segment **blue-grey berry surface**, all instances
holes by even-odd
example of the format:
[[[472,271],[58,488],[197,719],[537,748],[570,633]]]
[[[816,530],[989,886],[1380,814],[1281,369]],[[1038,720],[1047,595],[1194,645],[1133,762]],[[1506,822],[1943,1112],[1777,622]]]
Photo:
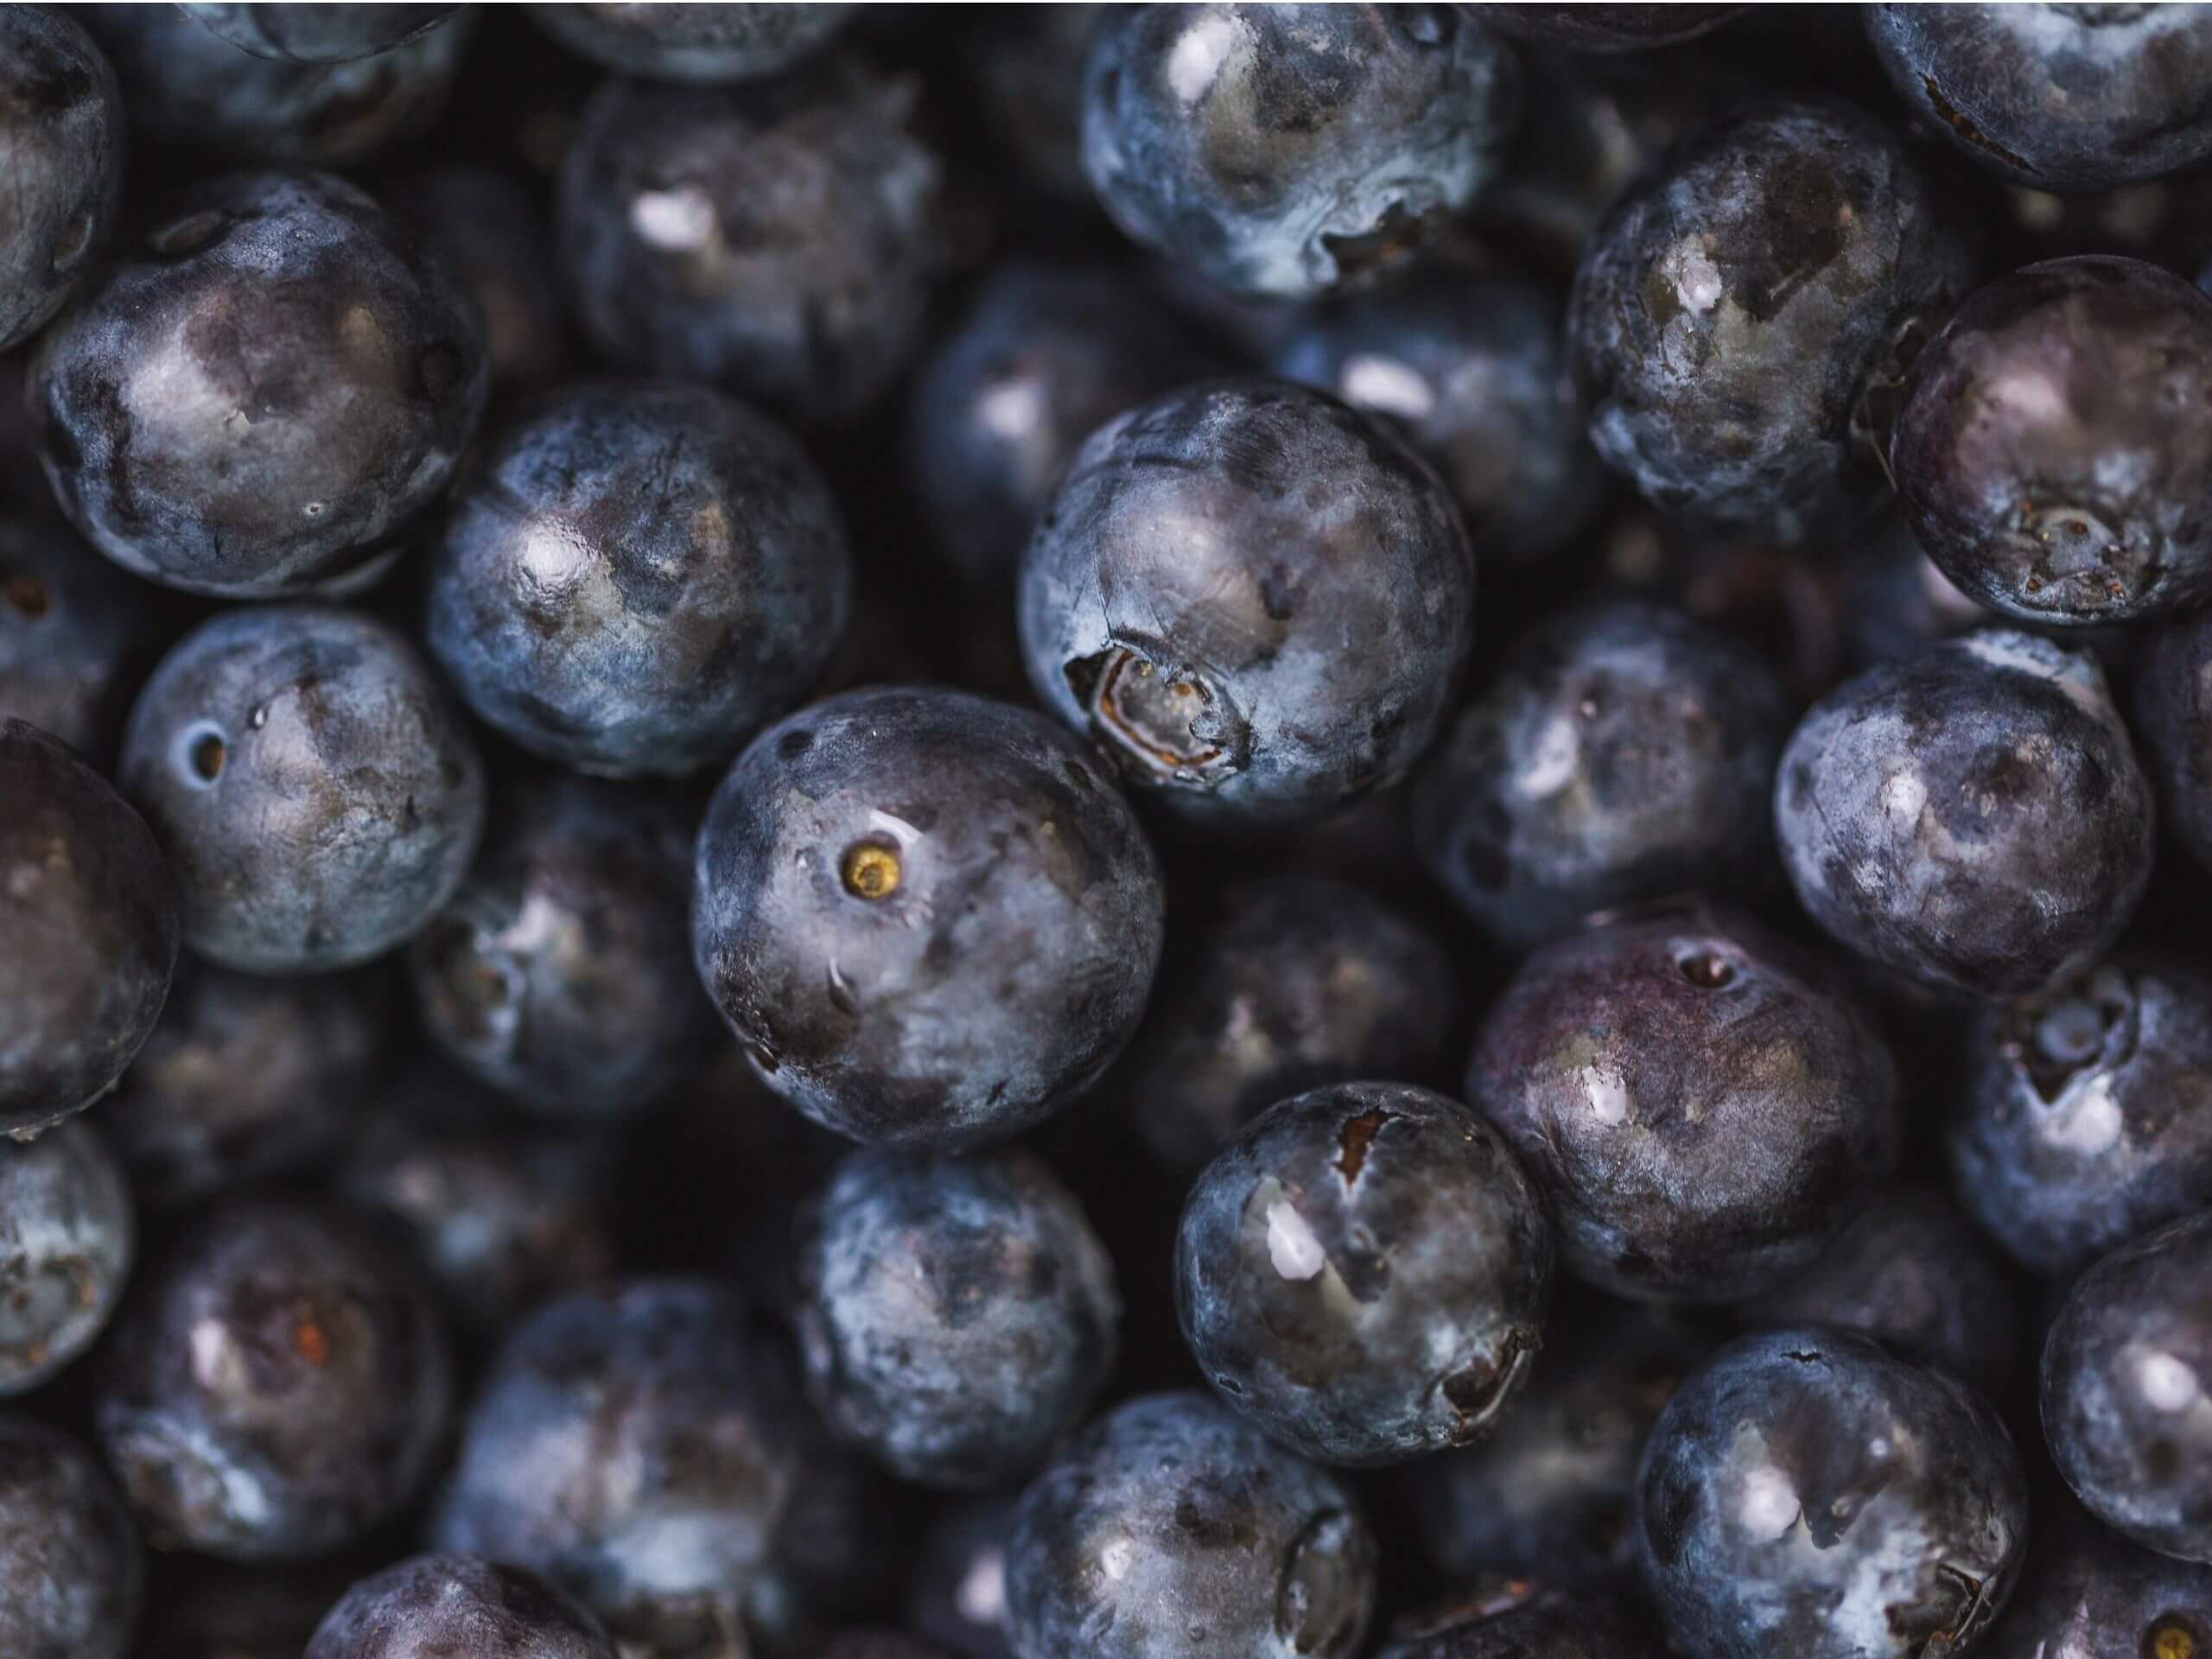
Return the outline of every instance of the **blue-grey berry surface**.
[[[228,3],[222,0],[193,0],[179,8],[209,31],[252,56],[302,63],[349,62],[392,50],[446,22],[461,7],[448,3],[363,4],[359,3]]]
[[[839,3],[801,4],[737,0],[733,3],[679,3],[663,4],[599,3],[537,3],[531,8],[536,22],[562,46],[614,73],[673,82],[720,84],[751,81],[784,73],[817,52],[850,22],[858,7]]]
[[[67,8],[19,4],[0,13],[0,154],[6,156],[5,219],[0,228],[0,350],[13,347],[30,337],[59,310],[78,283],[95,268],[120,212],[125,119],[120,87],[108,61]]]
[[[2062,1497],[2037,1503],[2033,1538],[2018,1592],[1983,1649],[2003,1659],[2191,1659],[2203,1651],[2212,1629],[2212,1567],[2176,1560],[2127,1541]]]
[[[329,1611],[308,1643],[304,1659],[430,1659],[443,1654],[466,1659],[614,1659],[615,1649],[597,1620],[539,1575],[523,1568],[456,1553],[433,1553],[410,1557],[353,1584]]]
[[[81,1117],[55,1127],[32,1142],[0,1146],[0,1396],[24,1393],[58,1375],[84,1353],[111,1318],[133,1262],[137,1230],[130,1194],[119,1164],[96,1126]]]
[[[130,1653],[143,1589],[143,1548],[121,1495],[92,1450],[66,1433],[23,1415],[10,1414],[0,1418],[0,1649],[30,1659],[125,1659]]]

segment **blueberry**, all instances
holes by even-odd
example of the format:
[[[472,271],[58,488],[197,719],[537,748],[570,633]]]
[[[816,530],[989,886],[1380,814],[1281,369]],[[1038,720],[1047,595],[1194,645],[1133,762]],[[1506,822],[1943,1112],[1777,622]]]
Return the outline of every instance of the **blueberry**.
[[[1447,1077],[1459,1039],[1459,986],[1450,956],[1429,933],[1346,882],[1285,869],[1239,880],[1211,895],[1214,906],[1170,950],[1145,1019],[1116,1074],[1115,1093],[1128,1101],[1136,1127],[1154,1155],[1180,1174],[1192,1174],[1237,1138],[1244,1126],[1276,1103],[1321,1085],[1372,1077],[1432,1083]],[[1177,911],[1178,928],[1194,913]]]
[[[1192,1391],[1140,1395],[1099,1419],[1033,1484],[1019,1503],[1007,1567],[1009,1643],[1017,1659],[1051,1659],[1109,1648],[1117,1659],[1279,1659],[1286,1654],[1345,1659],[1358,1651],[1375,1599],[1376,1544],[1349,1491],[1331,1474],[1278,1447],[1211,1400]]]
[[[123,96],[112,68],[76,19],[57,6],[21,5],[0,11],[0,144],[9,157],[10,213],[0,239],[0,351],[29,338],[59,310],[78,283],[95,267],[118,213],[124,156]]]
[[[54,1128],[29,1145],[0,1145],[0,1396],[21,1394],[55,1376],[83,1353],[109,1319],[131,1265],[136,1240],[130,1197],[117,1160],[95,1127],[79,1118]]]
[[[423,1490],[443,1442],[454,1384],[445,1334],[414,1269],[361,1222],[342,1211],[304,1201],[244,1200],[207,1211],[146,1267],[126,1299],[106,1344],[93,1398],[99,1437],[150,1536],[161,1544],[242,1561],[304,1560],[357,1541],[396,1515]]]
[[[570,368],[576,352],[553,264],[551,219],[523,175],[488,163],[448,162],[409,175],[392,190],[393,207],[442,251],[482,315],[489,384],[497,393],[508,394],[554,382]]]
[[[1538,1192],[1498,1133],[1456,1102],[1421,1088],[1351,1082],[1318,1089],[1268,1109],[1200,1174],[1185,1206],[1177,1243],[1176,1300],[1184,1333],[1202,1370],[1229,1405],[1297,1452],[1330,1464],[1376,1466],[1471,1443],[1489,1433],[1517,1395],[1541,1344],[1552,1274],[1552,1237]]]
[[[1136,821],[1092,752],[1032,712],[945,689],[880,688],[846,693],[801,710],[755,739],[716,791],[698,839],[692,918],[695,957],[702,979],[768,1085],[817,1122],[858,1140],[950,1149],[1008,1135],[1039,1122],[1097,1077],[1134,1033],[1160,951],[1163,902],[1158,863]]]
[[[2024,1475],[2003,1421],[1980,1398],[1944,1373],[1899,1360],[1867,1336],[1804,1326],[1743,1338],[1724,1348],[1672,1396],[1652,1433],[1639,1475],[1637,1526],[1647,1584],[1672,1643],[1712,1659],[1745,1659],[1785,1652],[1802,1659],[1907,1659],[1967,1649],[2001,1611],[2018,1574],[2029,1522]]]
[[[441,25],[461,8],[455,3],[380,4],[335,3],[220,3],[214,0],[189,0],[179,8],[210,31],[252,56],[302,63],[344,63],[390,51]]]
[[[91,1452],[73,1438],[29,1417],[0,1415],[0,1651],[27,1659],[127,1659],[140,1602],[143,1576],[141,1545],[119,1493]]]
[[[745,89],[683,89],[618,79],[592,99],[562,171],[557,215],[558,256],[582,325],[602,354],[632,369],[720,383],[810,423],[849,419],[885,392],[920,342],[931,290],[946,252],[939,205],[943,164],[912,132],[917,88],[835,57],[785,79]]]
[[[2182,4],[2070,5],[2031,10],[2000,5],[1916,6],[1884,4],[1864,7],[1867,29],[1884,68],[1900,94],[1965,156],[1999,176],[2050,193],[2095,192],[2157,176],[2212,156],[2212,18]]]
[[[865,1148],[842,1162],[810,1217],[798,1259],[799,1325],[810,1396],[828,1424],[905,1479],[948,1490],[1001,1487],[1032,1471],[1078,1421],[1112,1369],[1121,1306],[1112,1262],[1073,1196],[1033,1156],[997,1151],[957,1159]]]
[[[2138,670],[2134,694],[2135,733],[2143,747],[2145,762],[2157,786],[2164,825],[2199,868],[2212,868],[2212,607],[2186,612],[2151,630],[2132,655]]]
[[[735,3],[671,3],[645,6],[626,3],[538,3],[531,9],[537,22],[563,47],[619,73],[677,82],[727,83],[753,80],[783,73],[817,52],[849,22],[858,8],[847,4],[754,3],[741,0]]]
[[[1194,385],[1125,413],[1094,433],[1077,453],[1023,560],[1019,618],[1027,674],[1040,701],[1102,743],[1132,783],[1166,806],[1218,826],[1314,818],[1404,776],[1433,734],[1471,639],[1473,563],[1456,511],[1433,474],[1395,438],[1327,395],[1275,380],[1250,378]]]
[[[233,973],[186,959],[156,1027],[114,1092],[94,1114],[124,1164],[137,1201],[150,1211],[169,1211],[248,1185],[308,1172],[330,1159],[378,1081],[390,1027],[385,985],[373,975],[337,975],[308,979],[273,980]]]
[[[151,233],[124,251],[39,342],[28,390],[46,472],[67,514],[101,550],[133,570],[170,586],[233,598],[294,593],[372,575],[365,567],[411,531],[442,493],[473,433],[486,393],[481,319],[449,269],[359,190],[328,175],[264,173],[221,175],[168,200]]]
[[[425,664],[403,637],[367,616],[336,608],[296,605],[227,611],[194,630],[164,659],[134,707],[118,775],[122,787],[148,815],[179,874],[186,940],[196,952],[232,969],[270,974],[324,971],[363,962],[406,940],[430,920],[459,887],[477,844],[485,813],[483,772],[471,738]]]
[[[840,514],[818,476],[792,439],[752,410],[707,389],[666,383],[598,383],[551,395],[492,436],[454,503],[430,564],[427,644],[477,715],[530,751],[592,773],[679,775],[725,761],[763,724],[800,702],[828,664],[849,614],[853,577]]]
[[[1948,996],[2003,998],[2038,994],[2083,971],[2109,950],[2133,913],[2150,873],[2153,839],[2151,796],[2095,661],[2031,634],[1989,628],[1869,670],[1819,702],[1794,732],[1784,752],[1774,797],[1777,844],[1800,902],[1829,936],[1888,972]]]
[[[1397,1623],[1375,1659],[1641,1659],[1650,1651],[1625,1608],[1611,1597],[1546,1589],[1538,1583],[1514,1580],[1461,1598],[1439,1611]]]
[[[1551,1203],[1565,1267],[1614,1294],[1647,1300],[1725,1300],[1756,1294],[1809,1263],[1895,1166],[1899,1145],[1896,1071],[1883,1039],[1825,967],[1744,916],[1702,906],[1588,927],[1530,957],[1488,1014],[1469,1064],[1468,1094],[1519,1152]]]
[[[2212,1307],[2205,1290],[2212,1281],[2212,1211],[2169,1224],[2106,1256],[2075,1281],[2046,1336],[2040,1371],[2041,1417],[2053,1460],[2073,1492],[2098,1519],[2139,1545],[2181,1560],[2212,1564],[2212,1513],[2204,1498],[2212,1474],[2212,1409],[2201,1379],[2212,1377]]]
[[[112,1087],[155,1027],[170,986],[179,942],[177,887],[145,822],[73,750],[19,719],[0,721],[0,938],[9,941],[0,961],[0,1129],[22,1138],[70,1116]]]
[[[2018,1593],[1988,1640],[1988,1649],[1999,1659],[2196,1659],[2212,1647],[2212,1569],[2160,1556],[2124,1541],[2063,1499],[2037,1510],[2034,1538]]]
[[[1542,558],[1573,543],[1606,503],[1607,477],[1585,436],[1587,416],[1560,362],[1559,306],[1543,289],[1524,281],[1437,271],[1414,282],[1318,311],[1275,345],[1269,366],[1282,377],[1326,390],[1368,415],[1393,419],[1410,443],[1435,467],[1462,511],[1478,562],[1510,563]]]
[[[1724,3],[1596,3],[1566,6],[1522,3],[1484,4],[1478,10],[1484,22],[1516,37],[1535,43],[1586,52],[1637,51],[1681,43],[1713,31],[1749,9],[1744,5]]]
[[[1850,106],[1770,99],[1701,126],[1622,195],[1587,245],[1567,321],[1569,360],[1592,416],[1591,435],[1600,454],[1659,506],[1715,528],[1798,541],[1856,515],[1880,474],[1859,452],[1874,442],[1879,400],[1861,396],[1893,385],[1900,353],[1967,289],[1973,262],[1959,216],[1889,129]]]
[[[533,1572],[456,1553],[415,1555],[354,1584],[329,1611],[308,1644],[304,1659],[425,1659],[449,1654],[459,1659],[511,1655],[525,1659],[614,1659],[615,1651],[596,1619]]]
[[[1084,165],[1106,210],[1125,233],[1222,287],[1256,296],[1301,299],[1356,288],[1400,270],[1471,201],[1494,174],[1521,107],[1518,67],[1510,52],[1455,8],[1433,5],[1144,5],[1109,10],[1090,45],[1083,93]]]
[[[938,1511],[920,1540],[906,1609],[909,1623],[925,1637],[963,1659],[1009,1659],[1006,1634],[1006,1550],[1011,1529],[1013,1502],[997,1498],[971,1498],[947,1504]]]
[[[1419,774],[1413,799],[1415,840],[1427,869],[1491,941],[1525,949],[1561,933],[1586,915],[1670,894],[1721,886],[1754,887],[1774,862],[1768,797],[1789,722],[1788,706],[1775,674],[1728,637],[1675,610],[1630,601],[1581,607],[1529,633],[1490,686],[1461,715]]]

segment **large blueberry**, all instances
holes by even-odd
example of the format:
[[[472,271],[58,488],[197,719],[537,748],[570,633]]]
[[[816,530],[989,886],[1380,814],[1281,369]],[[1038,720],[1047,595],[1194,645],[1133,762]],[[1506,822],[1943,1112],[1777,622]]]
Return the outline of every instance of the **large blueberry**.
[[[881,688],[846,693],[800,711],[760,735],[723,780],[699,834],[692,912],[695,957],[702,979],[767,1084],[819,1122],[860,1140],[950,1148],[1003,1136],[1038,1122],[1096,1078],[1135,1031],[1160,953],[1163,901],[1158,862],[1138,823],[1094,753],[1033,712],[946,689]]]
[[[2152,632],[2138,648],[2133,728],[2157,789],[2164,826],[2201,868],[2212,868],[2212,607],[2202,607],[2176,616]]]
[[[563,46],[615,73],[669,81],[712,83],[750,81],[782,73],[818,50],[849,21],[856,7],[836,3],[764,3],[746,0],[726,3],[538,3],[531,8],[537,22]]]
[[[1869,670],[1816,703],[1789,738],[1774,791],[1777,845],[1800,901],[1828,936],[1890,973],[1949,996],[1996,998],[2037,995],[2090,967],[2125,930],[2148,880],[2153,849],[2152,798],[2096,662],[2034,635],[1989,628]]]
[[[231,3],[219,0],[190,0],[179,7],[206,29],[253,56],[304,63],[347,62],[391,51],[443,23],[461,7],[448,3],[363,4],[359,3]]]
[[[1038,696],[1070,725],[1100,741],[1133,785],[1179,811],[1221,825],[1314,818],[1404,776],[1433,734],[1472,637],[1473,564],[1459,517],[1435,474],[1395,437],[1328,395],[1276,380],[1251,378],[1201,384],[1128,411],[1096,432],[1077,454],[1023,561],[1018,613],[1027,673]]]
[[[186,940],[195,951],[228,968],[268,973],[323,971],[362,962],[410,938],[445,905],[467,874],[486,815],[482,766],[468,732],[423,661],[400,634],[363,614],[333,607],[283,606],[226,611],[193,632],[163,660],[134,708],[117,777],[124,791],[147,814],[179,875]]]
[[[8,213],[0,225],[0,351],[29,339],[60,308],[79,281],[95,267],[118,213],[124,156],[123,96],[112,68],[76,19],[59,5],[15,5],[0,11],[0,150],[8,156]]]
[[[0,1144],[0,1396],[22,1393],[52,1378],[82,1354],[110,1319],[132,1262],[137,1236],[130,1194],[117,1160],[95,1127],[79,1118],[55,1127],[29,1145]]]
[[[0,1651],[25,1659],[125,1659],[131,1652],[143,1577],[142,1546],[121,1496],[92,1451],[70,1436],[29,1417],[0,1415]]]
[[[825,486],[793,439],[753,410],[705,388],[666,383],[594,383],[549,396],[492,436],[454,504],[429,567],[428,645],[476,714],[525,748],[585,772],[617,775],[686,773],[727,760],[760,726],[802,701],[835,652],[850,609],[853,579],[842,519]]]
[[[2063,1498],[2037,1505],[2034,1536],[2019,1591],[1985,1648],[1993,1659],[2198,1659],[2212,1649],[2212,1567],[2175,1560],[2129,1543]]]
[[[615,1651],[597,1619],[534,1572],[457,1553],[415,1555],[353,1585],[330,1610],[308,1644],[304,1659],[429,1659],[445,1654],[458,1659],[614,1659]]]
[[[166,203],[151,232],[124,250],[39,343],[26,389],[47,473],[64,511],[103,551],[133,570],[173,587],[235,598],[293,593],[359,576],[439,500],[475,429],[487,386],[481,318],[446,264],[356,188],[327,174],[229,174],[195,184]]]

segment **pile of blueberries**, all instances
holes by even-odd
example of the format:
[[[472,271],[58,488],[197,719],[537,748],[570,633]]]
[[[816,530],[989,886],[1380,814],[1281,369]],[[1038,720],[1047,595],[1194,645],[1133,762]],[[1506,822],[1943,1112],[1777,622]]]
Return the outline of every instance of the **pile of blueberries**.
[[[0,1659],[2212,1659],[2212,7],[2125,6],[194,4],[0,7]]]

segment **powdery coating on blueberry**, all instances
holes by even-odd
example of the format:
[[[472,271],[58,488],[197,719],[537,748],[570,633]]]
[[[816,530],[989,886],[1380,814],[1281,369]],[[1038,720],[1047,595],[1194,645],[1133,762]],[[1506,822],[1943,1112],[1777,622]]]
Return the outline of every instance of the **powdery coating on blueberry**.
[[[152,1033],[112,1094],[99,1104],[95,1116],[128,1173],[134,1198],[149,1211],[172,1210],[251,1183],[296,1175],[323,1161],[336,1147],[375,1085],[390,1026],[383,984],[364,974],[279,980],[236,974],[186,958]]]
[[[2200,867],[2212,869],[2212,607],[2183,613],[2149,632],[2138,646],[2133,730],[2144,750],[2144,762],[2156,785],[2164,826]]]
[[[1800,901],[1828,936],[1876,964],[1937,993],[1973,999],[2037,994],[2085,970],[2107,951],[2130,920],[2148,879],[2153,852],[2152,799],[2095,661],[2033,635],[1993,627],[1872,669],[1827,696],[1805,716],[1786,746],[1774,792],[1777,846]]]
[[[142,1594],[143,1553],[121,1495],[92,1452],[73,1438],[28,1417],[0,1414],[0,1651],[29,1659],[124,1659],[130,1651]]]
[[[2212,1643],[2212,1568],[2163,1557],[2122,1539],[2059,1496],[2046,1503],[2039,1493],[2030,1554],[2018,1594],[1988,1640],[1987,1650],[2001,1659],[2199,1659]]]
[[[1519,66],[1509,50],[1452,7],[1428,5],[1146,5],[1110,11],[1093,38],[1084,78],[1083,163],[1103,207],[1124,232],[1224,289],[1295,300],[1351,289],[1403,267],[1493,176],[1520,110]]]
[[[851,608],[853,575],[841,514],[798,443],[763,416],[708,389],[670,384],[598,383],[550,395],[492,436],[453,505],[430,562],[425,640],[474,713],[528,750],[590,773],[681,775],[727,760],[760,726],[802,701],[836,648]]]
[[[463,162],[442,163],[408,175],[390,188],[391,206],[444,253],[483,315],[489,381],[495,392],[507,394],[554,382],[569,368],[576,353],[553,260],[551,215],[530,180],[518,169]]]
[[[1874,51],[1897,91],[1967,159],[2000,176],[2051,193],[2099,192],[2181,168],[2212,155],[2212,18],[2190,4],[1870,5],[1863,9]]]
[[[1586,929],[1530,957],[1488,1014],[1469,1063],[1468,1095],[1514,1145],[1551,1203],[1563,1263],[1570,1272],[1623,1296],[1650,1300],[1724,1300],[1754,1295],[1808,1264],[1896,1165],[1899,1139],[1895,1067],[1882,1037],[1824,967],[1745,916],[1700,906]]]
[[[1120,1659],[1346,1659],[1357,1651],[1375,1602],[1377,1548],[1349,1491],[1327,1471],[1281,1448],[1207,1396],[1188,1390],[1135,1397],[1097,1421],[1031,1484],[1018,1505],[1007,1565],[1008,1645],[1018,1659],[1052,1659],[1107,1647]]]
[[[1542,1580],[1487,1583],[1441,1610],[1399,1620],[1375,1659],[1645,1659],[1651,1650],[1626,1602],[1616,1593],[1545,1588]]]
[[[1579,609],[1536,630],[1457,721],[1418,774],[1412,799],[1415,843],[1429,872],[1492,941],[1525,949],[1560,934],[1587,914],[1686,891],[1753,887],[1774,866],[1769,799],[1777,760],[1789,728],[1789,706],[1775,673],[1729,637],[1670,608],[1619,601]]]
[[[1009,1151],[951,1158],[864,1149],[842,1161],[808,1221],[798,1254],[798,1325],[810,1397],[828,1424],[903,1478],[943,1490],[1002,1487],[1030,1472],[1080,1420],[1113,1369],[1121,1308],[1112,1262],[1073,1196],[1033,1156]]]
[[[1540,44],[1591,53],[1636,51],[1681,43],[1712,32],[1748,9],[1745,5],[1721,3],[1590,3],[1567,7],[1525,3],[1485,4],[1474,9],[1484,22],[1515,37]]]
[[[191,0],[179,7],[207,30],[252,56],[303,63],[345,62],[373,56],[397,48],[438,26],[461,9],[458,4],[220,3],[212,0]]]
[[[750,81],[781,73],[817,51],[849,22],[856,8],[848,4],[737,3],[671,4],[603,3],[540,3],[531,7],[537,23],[562,46],[615,73],[664,80],[711,84]]]
[[[1753,1659],[1785,1652],[1803,1659],[1910,1659],[1968,1648],[1989,1627],[2012,1592],[2026,1542],[2029,1503],[2020,1461],[2000,1418],[1981,1398],[1943,1372],[1897,1359],[1869,1337],[1801,1326],[1743,1338],[1723,1349],[1671,1397],[1649,1439],[1639,1475],[1637,1525],[1645,1582],[1675,1645],[1716,1659]]]
[[[1906,517],[1931,559],[1967,593],[2007,615],[2045,624],[2081,625],[2130,620],[2190,605],[2212,593],[2212,299],[2180,277],[2139,260],[2086,256],[2027,266],[1975,292],[1914,361],[1890,445],[1889,461]]]
[[[2212,1211],[2174,1222],[2113,1252],[2076,1280],[2046,1336],[2041,1366],[2041,1417],[2053,1461],[2076,1497],[2102,1522],[2146,1548],[2187,1561],[2212,1562]]]
[[[108,1321],[131,1265],[137,1236],[130,1193],[114,1156],[96,1128],[79,1118],[57,1126],[29,1144],[0,1145],[0,1396],[23,1393],[59,1374],[85,1351]]]
[[[1969,284],[1973,262],[1960,219],[1887,126],[1847,105],[1773,100],[1707,124],[1678,145],[1618,200],[1586,248],[1567,320],[1569,362],[1592,415],[1591,437],[1600,454],[1657,505],[1714,527],[1798,541],[1857,512],[1881,480],[1875,467],[1858,464],[1853,429],[1866,383],[1895,373],[1888,355],[1923,318],[1945,312]]]
[[[1461,510],[1478,562],[1516,563],[1545,557],[1574,542],[1608,499],[1611,480],[1586,438],[1587,417],[1562,364],[1558,305],[1541,288],[1516,279],[1440,273],[1318,312],[1274,345],[1268,364],[1274,373],[1329,391],[1364,413],[1389,419],[1439,474]]]
[[[25,341],[58,311],[79,281],[94,267],[118,218],[125,147],[122,92],[112,69],[77,20],[59,6],[16,5],[0,11],[0,156],[5,156],[4,230],[0,230],[0,351]]]
[[[701,978],[767,1084],[821,1124],[859,1140],[949,1150],[1010,1135],[1040,1121],[1097,1077],[1135,1030],[1160,952],[1164,905],[1159,865],[1138,822],[1091,751],[1033,712],[953,690],[925,687],[859,690],[810,706],[761,734],[731,770],[711,803],[697,842],[692,915],[695,959]]]
[[[1433,936],[1348,882],[1287,869],[1238,882],[1220,892],[1211,914],[1178,908],[1176,938],[1140,1030],[1115,1074],[1114,1094],[1127,1100],[1136,1127],[1154,1155],[1181,1173],[1192,1173],[1231,1143],[1248,1123],[1277,1103],[1325,1084],[1370,1077],[1441,1082],[1456,1059],[1461,992],[1450,956]]]
[[[176,882],[145,822],[74,751],[21,720],[0,717],[0,1130],[20,1135],[55,1124],[92,1102],[113,1085],[153,1030],[170,987],[180,935]]]
[[[44,468],[64,512],[101,550],[134,571],[170,586],[233,598],[296,593],[356,577],[440,499],[476,428],[487,387],[481,318],[448,265],[359,190],[330,175],[262,173],[222,175],[168,200],[151,233],[124,251],[38,344],[25,390]]]
[[[444,1444],[454,1382],[447,1338],[421,1278],[376,1232],[344,1210],[299,1201],[248,1199],[207,1212],[139,1274],[104,1347],[92,1399],[98,1436],[149,1535],[160,1544],[243,1561],[305,1560],[359,1541],[421,1495]]]
[[[429,1659],[449,1653],[458,1659],[615,1659],[615,1650],[596,1619],[536,1573],[465,1554],[446,1553],[413,1556],[353,1585],[329,1611],[308,1643],[304,1659]]]
[[[1258,378],[1201,384],[1128,411],[1094,433],[1077,453],[1024,557],[1018,615],[1027,675],[1039,697],[1065,721],[1100,741],[1129,781],[1163,804],[1217,826],[1312,819],[1405,776],[1434,732],[1472,638],[1473,564],[1459,514],[1433,473],[1396,438],[1325,393]]]
[[[946,254],[939,203],[944,165],[911,131],[919,90],[910,79],[880,79],[846,59],[832,59],[758,87],[709,91],[614,80],[591,99],[562,170],[557,209],[558,256],[581,324],[607,357],[633,369],[720,383],[809,423],[849,419],[887,389],[921,341],[931,293]]]

